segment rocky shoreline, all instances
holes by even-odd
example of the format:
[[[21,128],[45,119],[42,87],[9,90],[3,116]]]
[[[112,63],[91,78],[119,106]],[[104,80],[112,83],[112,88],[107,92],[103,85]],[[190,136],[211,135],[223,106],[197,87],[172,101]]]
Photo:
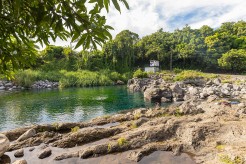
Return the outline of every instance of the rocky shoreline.
[[[157,78],[151,79],[134,79],[129,81],[128,86],[132,91],[143,91],[145,98],[155,101],[180,101],[164,108],[157,104],[155,108],[141,108],[110,116],[105,116],[96,118],[88,122],[68,123],[61,123],[42,125],[38,125],[2,132],[2,137],[0,143],[4,141],[2,138],[7,137],[10,143],[5,149],[0,145],[0,150],[5,154],[1,159],[6,161],[8,156],[12,163],[21,158],[28,163],[88,163],[108,158],[112,159],[114,155],[127,163],[144,162],[145,156],[151,156],[154,152],[165,151],[171,152],[178,158],[180,154],[185,153],[191,154],[190,163],[202,163],[211,164],[227,162],[242,163],[246,160],[246,146],[245,141],[246,129],[245,125],[246,121],[246,90],[245,83],[231,84],[221,83],[219,79],[208,81],[202,79],[177,83],[167,83]],[[161,158],[157,160],[153,162],[160,162]],[[5,143],[9,142],[5,139]]]
[[[58,88],[59,86],[59,82],[51,82],[47,80],[43,80],[45,81],[37,81],[29,88],[34,89],[47,89]],[[14,82],[10,81],[6,81],[2,80],[1,82],[0,80],[0,91],[5,91],[20,90],[24,90],[25,88],[25,87],[18,85]]]

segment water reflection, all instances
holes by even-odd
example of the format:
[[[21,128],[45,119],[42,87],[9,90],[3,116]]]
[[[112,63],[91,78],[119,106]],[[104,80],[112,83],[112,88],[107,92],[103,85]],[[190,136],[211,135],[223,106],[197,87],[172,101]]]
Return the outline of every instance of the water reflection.
[[[148,106],[152,106],[149,102],[144,102],[143,95],[140,93],[134,93],[128,92],[125,86],[118,86],[116,87],[105,87],[83,88],[75,88],[60,90],[52,90],[30,91],[8,92],[0,92],[0,131],[7,130],[26,125],[37,123],[68,122],[85,121],[98,116],[115,113],[121,110]]]

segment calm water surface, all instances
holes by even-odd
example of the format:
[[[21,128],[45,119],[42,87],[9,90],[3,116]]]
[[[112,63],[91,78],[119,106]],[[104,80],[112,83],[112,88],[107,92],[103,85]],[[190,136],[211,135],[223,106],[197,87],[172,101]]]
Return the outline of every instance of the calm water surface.
[[[110,87],[79,88],[74,88],[59,90],[45,90],[27,91],[5,92],[0,92],[0,132],[3,131],[13,129],[19,127],[34,124],[36,123],[39,124],[57,122],[72,122],[85,121],[99,116],[116,113],[122,110],[135,108],[142,107],[148,107],[152,105],[151,103],[145,102],[142,94],[129,92],[125,86],[114,86]]]

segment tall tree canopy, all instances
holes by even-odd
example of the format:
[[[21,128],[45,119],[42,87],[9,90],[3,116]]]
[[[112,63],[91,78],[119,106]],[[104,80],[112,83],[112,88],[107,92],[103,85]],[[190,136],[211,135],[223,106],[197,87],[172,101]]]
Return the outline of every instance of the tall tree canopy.
[[[77,41],[76,48],[82,45],[85,49],[91,46],[96,47],[97,44],[101,45],[101,44],[112,37],[108,30],[114,29],[110,26],[106,25],[106,18],[101,13],[102,9],[109,11],[110,4],[112,3],[117,10],[120,11],[120,7],[119,2],[129,8],[126,0],[1,0],[0,4],[0,73],[5,73],[5,74],[14,69],[24,67],[34,61],[33,59],[35,55],[35,48],[36,43],[49,45],[49,38],[52,38],[54,41],[58,38],[65,40],[70,37],[72,41]]]

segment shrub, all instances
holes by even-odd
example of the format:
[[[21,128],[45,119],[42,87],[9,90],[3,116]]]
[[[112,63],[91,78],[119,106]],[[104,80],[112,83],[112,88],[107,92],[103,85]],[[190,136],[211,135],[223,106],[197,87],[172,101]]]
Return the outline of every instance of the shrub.
[[[137,70],[133,73],[133,77],[141,78],[145,78],[149,76],[148,75],[147,72],[145,72],[140,69]]]
[[[71,132],[74,133],[78,132],[80,128],[77,126],[73,127],[75,128],[71,128]]]
[[[122,137],[117,140],[120,147],[121,146],[125,146],[123,145],[127,144],[127,142],[125,138],[123,137]]]
[[[178,74],[177,75],[174,79],[176,81],[180,81],[189,79],[204,78],[209,79],[218,77],[218,75],[212,74],[206,74],[199,71],[191,70],[185,70]]]
[[[15,73],[17,74],[14,75],[14,79],[15,83],[21,86],[26,87],[26,88],[31,87],[31,86],[37,79],[39,73],[38,71],[28,70],[21,70]]]
[[[246,50],[241,49],[239,50],[231,49],[233,50],[231,50],[224,54],[222,56],[218,61],[219,66],[228,70],[235,71],[242,71],[246,70]]]

